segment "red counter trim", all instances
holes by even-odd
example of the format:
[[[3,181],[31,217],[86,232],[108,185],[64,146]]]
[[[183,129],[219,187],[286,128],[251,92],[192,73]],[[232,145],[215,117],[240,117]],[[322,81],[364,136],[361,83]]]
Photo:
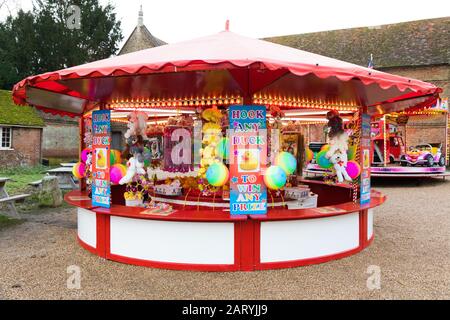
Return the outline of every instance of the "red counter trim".
[[[233,222],[246,220],[248,219],[247,215],[237,216],[230,216],[230,211],[214,210],[209,209],[207,210],[177,210],[169,216],[147,215],[140,213],[146,209],[138,207],[129,207],[118,205],[114,205],[109,208],[96,207],[91,210],[99,214],[111,216],[115,216],[139,219],[171,221],[209,222]]]
[[[342,204],[348,207],[350,213],[359,212],[359,244],[356,248],[342,252],[324,256],[298,260],[261,263],[260,257],[261,221],[273,221],[294,219],[294,216],[280,219],[273,219],[269,216],[242,216],[230,218],[228,212],[225,218],[222,212],[204,210],[192,212],[192,214],[200,214],[200,219],[196,220],[187,219],[181,220],[181,216],[190,218],[190,210],[181,212],[176,219],[155,219],[153,220],[211,222],[234,222],[234,264],[192,264],[150,261],[116,255],[111,253],[110,216],[114,215],[142,219],[155,218],[141,215],[142,208],[134,208],[115,206],[111,209],[97,208],[90,209],[96,216],[97,248],[92,247],[84,242],[77,236],[78,241],[82,247],[94,254],[107,259],[123,263],[149,267],[178,270],[207,271],[248,271],[296,267],[322,263],[346,257],[361,251],[370,245],[374,239],[374,235],[367,241],[368,208],[372,208],[384,202],[386,198],[380,194],[373,193],[374,197],[369,206],[360,207],[356,210],[357,204]],[[348,213],[331,214],[316,214],[313,218],[320,218],[340,215]],[[124,208],[130,209],[125,213],[121,214],[115,213]],[[299,215],[296,219],[306,219],[306,215]],[[206,220],[211,215],[214,219]],[[84,206],[85,210],[89,208]]]
[[[97,246],[97,253],[99,256],[104,258],[106,253],[106,237],[105,235],[106,231],[106,227],[105,222],[106,216],[97,214],[96,217],[96,234],[97,242],[96,240]]]
[[[65,194],[64,199],[64,201],[70,205],[81,208],[89,210],[90,210],[96,207],[92,206],[92,202],[89,198],[89,200],[73,200],[73,198],[80,197],[88,198],[88,193],[81,191],[77,190],[73,190]]]
[[[293,210],[283,209],[270,209],[266,215],[254,215],[230,216],[229,211],[205,209],[201,210],[178,210],[168,216],[146,215],[140,213],[146,209],[135,207],[129,207],[118,205],[114,205],[110,208],[104,208],[88,206],[86,201],[73,201],[67,200],[73,195],[77,196],[86,195],[85,193],[78,191],[72,191],[65,195],[66,202],[74,206],[91,210],[99,214],[141,219],[172,221],[212,222],[231,222],[247,220],[248,219],[266,221],[312,219],[335,216],[352,213],[373,208],[381,205],[386,201],[386,197],[378,192],[372,192],[372,198],[370,203],[362,206],[358,203],[349,202],[341,204],[325,207],[335,208],[341,210],[338,212],[322,213],[317,211],[317,209],[297,209]]]
[[[122,263],[135,265],[149,267],[165,269],[177,270],[192,271],[238,271],[239,269],[236,264],[232,265],[222,264],[195,264],[179,263],[165,262],[161,262],[131,258],[113,254],[109,254],[106,258],[110,260]]]
[[[279,262],[261,263],[258,264],[256,269],[259,270],[277,269],[284,268],[290,268],[322,263],[347,257],[363,250],[365,248],[357,247],[357,248],[335,254],[318,257],[306,259],[286,261]]]
[[[96,255],[98,255],[97,250],[97,249],[89,245],[80,239],[78,235],[77,236],[77,240],[81,247],[82,247],[92,253]]]

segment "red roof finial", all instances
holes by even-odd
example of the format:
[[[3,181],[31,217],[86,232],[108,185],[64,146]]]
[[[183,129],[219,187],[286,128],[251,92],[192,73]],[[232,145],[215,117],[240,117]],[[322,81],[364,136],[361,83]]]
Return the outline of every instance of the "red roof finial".
[[[225,25],[225,31],[229,31],[229,19],[227,19]]]

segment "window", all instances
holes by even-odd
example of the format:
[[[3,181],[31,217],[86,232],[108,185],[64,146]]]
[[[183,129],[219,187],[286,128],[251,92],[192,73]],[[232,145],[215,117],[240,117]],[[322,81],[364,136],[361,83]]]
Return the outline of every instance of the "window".
[[[0,136],[1,140],[0,149],[11,149],[12,145],[12,129],[7,127],[0,127]]]

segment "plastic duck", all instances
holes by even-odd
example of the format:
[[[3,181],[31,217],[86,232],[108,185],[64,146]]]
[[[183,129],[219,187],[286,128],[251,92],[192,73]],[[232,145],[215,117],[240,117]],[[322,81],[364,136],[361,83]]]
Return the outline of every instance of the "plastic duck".
[[[245,171],[249,171],[256,170],[258,166],[258,160],[253,153],[249,151],[245,151],[243,155],[242,156],[242,160],[240,164],[240,169]]]
[[[106,167],[106,157],[103,150],[98,150],[97,161],[97,167],[102,168]]]

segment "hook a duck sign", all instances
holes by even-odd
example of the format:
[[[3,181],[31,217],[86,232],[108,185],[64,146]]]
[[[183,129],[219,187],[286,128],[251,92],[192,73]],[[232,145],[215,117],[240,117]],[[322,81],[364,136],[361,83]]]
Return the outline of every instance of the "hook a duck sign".
[[[92,141],[93,150],[92,159],[93,157],[92,170],[93,177],[92,184],[92,205],[95,206],[110,208],[110,155],[111,147],[110,149],[111,139],[111,114],[109,110],[100,110],[92,112],[92,125],[93,143]]]
[[[266,106],[231,106],[229,109],[230,129],[229,148],[230,152],[229,156],[230,166],[230,211],[232,215],[249,214],[267,214],[267,191],[264,183],[263,174],[267,161],[267,145],[266,110]]]

